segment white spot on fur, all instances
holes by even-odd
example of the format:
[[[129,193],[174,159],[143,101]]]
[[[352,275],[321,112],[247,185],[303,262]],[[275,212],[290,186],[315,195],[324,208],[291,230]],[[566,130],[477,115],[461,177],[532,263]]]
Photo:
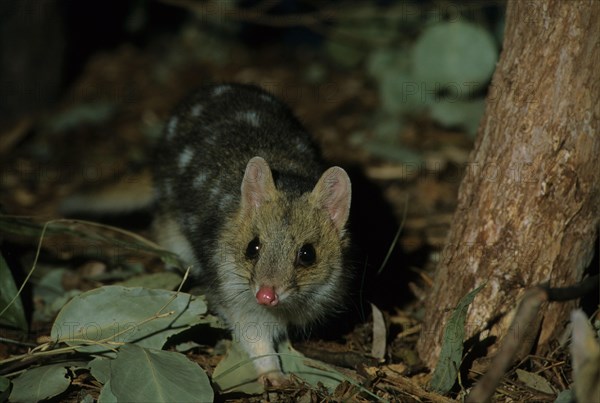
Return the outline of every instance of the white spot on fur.
[[[239,112],[236,116],[236,118],[250,124],[251,125],[255,127],[259,127],[260,125],[260,121],[258,113],[255,111],[247,111],[243,112]]]
[[[266,101],[271,102],[274,100],[272,96],[265,94],[261,94],[260,97],[261,99]]]
[[[167,215],[158,215],[153,224],[153,229],[158,243],[165,248],[175,253],[187,264],[192,265],[191,272],[197,275],[202,269],[195,258],[192,247],[185,236],[182,232],[180,227],[174,219]]]
[[[179,121],[178,117],[174,117],[169,120],[169,121],[167,125],[167,140],[172,140],[175,136],[177,132],[177,126]]]
[[[182,222],[182,226],[187,227],[192,229],[192,230],[198,227],[200,223],[200,221],[197,215],[195,214],[186,214],[183,218],[184,222]]]
[[[307,145],[304,143],[300,141],[299,140],[296,144],[296,149],[301,152],[303,152],[307,151]]]
[[[164,186],[164,190],[167,196],[167,197],[171,198],[173,195],[173,186],[170,180],[165,180]]]
[[[220,188],[218,186],[214,186],[216,187],[211,188],[209,192],[210,193],[210,197],[214,199],[218,198],[221,192]]]
[[[228,85],[219,85],[213,89],[213,96],[219,96],[226,92],[230,90],[232,88]]]
[[[183,171],[191,161],[193,157],[193,151],[190,147],[186,147],[181,153],[179,156],[178,161],[178,167],[180,171]]]
[[[222,197],[220,202],[220,206],[219,206],[221,210],[227,209],[231,204],[233,201],[233,196],[229,194],[227,194]]]
[[[211,135],[204,138],[204,142],[209,145],[215,145],[217,141],[217,135],[215,134],[211,134]]]
[[[191,109],[190,113],[192,117],[199,117],[205,107],[201,104],[195,104]]]
[[[207,176],[206,173],[199,173],[194,179],[193,184],[194,188],[198,189],[202,187],[206,181],[207,180]]]

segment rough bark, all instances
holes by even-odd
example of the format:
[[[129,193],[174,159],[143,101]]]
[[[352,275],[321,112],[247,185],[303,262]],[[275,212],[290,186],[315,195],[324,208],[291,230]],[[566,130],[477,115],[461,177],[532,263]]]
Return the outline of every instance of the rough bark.
[[[473,152],[459,191],[458,206],[427,303],[422,335],[417,346],[420,355],[431,368],[437,363],[444,328],[450,313],[461,297],[483,282],[487,284],[471,305],[467,318],[467,337],[505,336],[509,314],[527,287],[545,282],[555,287],[577,283],[592,259],[598,231],[600,200],[600,142],[598,128],[600,113],[600,2],[593,0],[564,1],[560,0],[512,1],[508,3],[503,51],[493,78],[485,115],[481,123]],[[545,307],[539,343],[543,344],[564,327],[574,303],[550,303]]]

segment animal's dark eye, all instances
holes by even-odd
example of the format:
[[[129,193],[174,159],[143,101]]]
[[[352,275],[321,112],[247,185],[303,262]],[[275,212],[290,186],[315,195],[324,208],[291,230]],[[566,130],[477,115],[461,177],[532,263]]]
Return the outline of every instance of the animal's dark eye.
[[[259,256],[258,255],[260,250],[260,241],[258,237],[256,237],[250,241],[247,246],[245,253],[246,258],[250,259],[254,259]]]
[[[316,260],[316,252],[312,244],[304,244],[298,252],[297,259],[297,264],[305,267],[314,264]]]

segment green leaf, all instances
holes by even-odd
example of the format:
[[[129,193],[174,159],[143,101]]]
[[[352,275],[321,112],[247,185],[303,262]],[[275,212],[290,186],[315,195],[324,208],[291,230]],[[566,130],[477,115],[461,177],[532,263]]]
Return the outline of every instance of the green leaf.
[[[201,346],[201,345],[193,341],[185,341],[187,342],[180,343],[175,346],[175,350],[178,352],[183,353],[189,351],[193,349]]]
[[[9,389],[11,383],[9,379],[2,376],[0,376],[0,392],[4,392]]]
[[[352,68],[357,66],[365,56],[365,53],[359,49],[359,48],[348,43],[342,39],[336,38],[332,38],[326,43],[325,48],[327,53],[332,60],[341,66],[347,68]]]
[[[105,384],[109,381],[110,377],[110,364],[111,360],[107,358],[101,357],[95,357],[89,364],[92,376],[101,383]]]
[[[65,391],[69,386],[71,382],[67,375],[66,364],[55,364],[29,369],[13,380],[13,389],[10,395],[10,402],[33,402],[43,400],[57,395]]]
[[[111,118],[114,114],[116,107],[114,103],[103,101],[78,105],[60,114],[54,116],[45,123],[49,130],[55,132],[68,131],[83,125],[87,125],[92,126],[101,124]]]
[[[90,394],[89,393],[85,394],[79,401],[79,403],[95,403],[96,399]],[[84,393],[86,392],[81,392]]]
[[[516,372],[518,380],[523,383],[530,388],[548,394],[555,394],[555,392],[551,386],[548,381],[541,376],[537,374],[526,371],[520,369],[516,369]]]
[[[435,92],[428,90],[423,82],[419,82],[411,73],[400,71],[389,70],[384,72],[379,79],[379,91],[383,109],[387,112],[395,116],[406,114],[414,114],[419,112],[432,103],[435,99]]]
[[[232,343],[224,359],[218,364],[213,373],[213,381],[222,391],[252,394],[258,394],[264,391],[263,386],[257,382],[258,375],[255,370],[252,361],[246,352],[241,348],[239,343]],[[289,341],[285,340],[278,345],[277,349],[284,373],[292,373],[315,388],[319,387],[319,383],[327,387],[331,393],[345,377],[329,368],[324,364],[307,358],[297,351],[293,349]]]
[[[387,115],[389,116],[381,116],[377,122],[374,128],[374,140],[376,140],[390,144],[400,145],[400,135],[403,130],[403,124],[402,120],[397,117]]]
[[[15,283],[10,270],[4,258],[0,254],[0,324],[3,325],[13,327],[27,332],[28,327],[21,299],[17,295],[18,290]]]
[[[0,376],[0,402],[4,402],[7,400],[11,390],[11,383],[9,379],[2,376]]]
[[[107,381],[102,388],[98,399],[98,403],[116,403],[118,402],[117,398],[112,392],[110,381]]]
[[[485,101],[482,99],[477,99],[466,101],[455,100],[454,102],[447,99],[436,102],[431,105],[431,117],[445,127],[452,127],[457,126],[466,129],[469,134],[474,137],[477,131],[480,121],[483,116],[485,109]]]
[[[207,376],[200,366],[192,362],[183,355],[179,353],[142,348],[135,345],[128,344],[120,348],[116,359],[111,362],[110,389],[118,401],[188,402],[208,402],[213,400],[213,391]]]
[[[454,310],[445,328],[442,346],[438,363],[434,371],[430,384],[430,389],[442,395],[447,393],[455,383],[462,358],[463,349],[464,329],[467,311],[469,306],[478,292],[482,289],[485,284],[482,284],[461,299]]]
[[[34,285],[33,291],[35,300],[42,302],[36,305],[33,315],[33,321],[50,322],[56,317],[56,315],[69,300],[82,292],[76,289],[66,291],[62,285],[64,275],[68,269],[60,268],[52,268],[38,281]],[[38,265],[36,270],[40,270],[40,265]]]
[[[571,389],[567,390],[564,390],[559,393],[556,398],[554,402],[555,403],[570,403],[574,402],[574,395]]]
[[[386,46],[393,42],[398,36],[398,30],[396,26],[396,22],[385,18],[377,18],[378,9],[372,5],[366,4],[362,6],[360,4],[346,10],[344,17],[338,20],[337,24],[331,27],[330,31],[327,36],[328,40],[325,43],[325,49],[330,58],[343,67],[356,67],[367,55],[369,50],[373,48],[376,43],[379,46]],[[355,39],[360,37],[360,42]]]
[[[255,370],[253,364],[248,355],[241,347],[239,343],[231,343],[225,357],[219,362],[212,375],[213,383],[218,386],[219,390],[230,392],[237,392],[249,394],[259,394],[263,392],[264,388],[261,384],[257,382],[258,375]]]
[[[51,331],[52,339],[73,346],[81,346],[77,350],[82,352],[95,353],[118,347],[123,343],[135,343],[141,346],[160,349],[170,336],[188,329],[194,325],[213,322],[212,317],[205,316],[207,309],[203,297],[196,297],[189,294],[162,290],[155,290],[117,286],[106,286],[78,295],[65,305],[56,318]]]
[[[367,62],[367,71],[369,75],[377,80],[386,73],[409,73],[411,70],[410,57],[411,55],[402,47],[394,47],[389,48],[377,48],[369,54]]]
[[[176,273],[172,272],[160,272],[156,273],[146,273],[141,275],[135,276],[121,282],[114,284],[126,287],[141,287],[151,289],[156,289],[173,290],[177,288],[181,282],[182,277]]]
[[[434,91],[438,92],[443,89],[447,90],[451,93],[466,98],[476,90],[482,88],[489,80],[496,66],[498,52],[492,35],[484,29],[473,24],[461,20],[453,22],[445,22],[434,25],[425,30],[416,43],[414,49],[413,72],[418,80],[425,83],[428,91]]]
[[[44,304],[52,304],[54,300],[61,297],[66,291],[63,286],[63,276],[69,271],[65,268],[53,267],[48,269],[46,273],[34,284],[34,294],[36,298],[44,299]],[[40,265],[38,264],[37,270],[40,271]]]
[[[172,252],[163,249],[136,234],[114,227],[102,224],[84,221],[62,219],[49,221],[43,224],[28,218],[5,215],[0,215],[0,234],[15,235],[34,239],[37,243],[45,227],[44,238],[48,242],[54,235],[70,235],[80,240],[92,242],[100,247],[116,246],[124,252],[147,253],[158,256],[168,265],[185,270],[177,255]],[[84,247],[81,256],[89,256],[97,260],[97,249],[92,247],[92,254]],[[121,258],[119,253],[115,258]]]
[[[332,393],[338,385],[345,379],[342,375],[326,365],[315,360],[307,358],[292,347],[289,341],[286,340],[278,345],[278,349],[284,373],[293,373],[315,388],[319,387],[319,383],[326,387]]]
[[[416,153],[407,148],[402,147],[399,145],[390,144],[382,141],[372,140],[364,144],[364,148],[371,154],[376,157],[384,159],[389,161],[398,163],[409,164],[414,167],[419,165],[422,161],[422,157]]]

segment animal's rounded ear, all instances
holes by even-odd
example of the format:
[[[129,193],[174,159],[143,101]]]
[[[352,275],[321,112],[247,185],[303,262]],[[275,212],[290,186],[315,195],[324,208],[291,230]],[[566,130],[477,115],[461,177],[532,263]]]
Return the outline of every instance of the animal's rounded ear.
[[[345,226],[349,215],[351,200],[351,182],[345,170],[336,166],[330,168],[324,172],[311,193],[310,197],[317,206],[326,210],[337,229],[342,233]]]
[[[262,157],[256,156],[249,160],[244,175],[241,186],[241,200],[243,208],[257,208],[265,202],[273,197],[275,193],[275,186],[273,180],[271,171],[266,161]]]

